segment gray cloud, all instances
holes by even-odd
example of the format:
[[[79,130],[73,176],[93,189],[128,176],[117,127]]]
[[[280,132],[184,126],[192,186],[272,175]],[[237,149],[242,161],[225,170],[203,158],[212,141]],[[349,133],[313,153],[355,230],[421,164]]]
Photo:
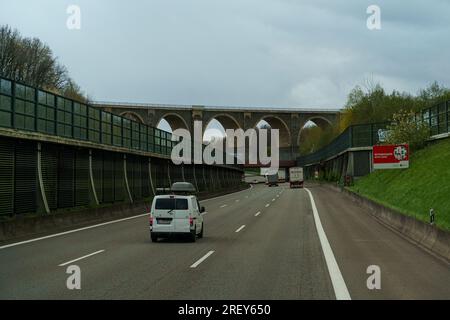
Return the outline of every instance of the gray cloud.
[[[450,87],[450,63],[448,56],[450,45],[449,2],[443,0],[421,1],[370,1],[354,0],[326,1],[322,0],[300,1],[255,1],[165,0],[140,2],[101,0],[58,1],[0,0],[0,21],[17,28],[26,36],[36,36],[49,44],[67,67],[75,80],[94,98],[100,100],[192,104],[292,107],[342,107],[351,88],[369,78],[382,82],[388,90],[397,89],[414,92],[435,80]],[[78,4],[81,8],[83,28],[79,31],[68,31],[65,26],[67,15],[65,11],[69,4]],[[366,7],[374,3],[381,7],[382,29],[377,32],[366,29]]]

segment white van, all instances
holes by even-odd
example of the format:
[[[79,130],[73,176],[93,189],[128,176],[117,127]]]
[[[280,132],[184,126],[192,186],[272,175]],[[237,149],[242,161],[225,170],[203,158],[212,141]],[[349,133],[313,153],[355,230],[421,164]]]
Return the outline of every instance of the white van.
[[[150,215],[150,229],[151,239],[154,243],[161,237],[167,237],[173,235],[187,235],[192,242],[195,242],[197,237],[202,238],[204,231],[204,226],[203,215],[205,208],[201,207],[196,196],[194,195],[188,195],[168,194],[166,195],[157,195],[153,200]]]

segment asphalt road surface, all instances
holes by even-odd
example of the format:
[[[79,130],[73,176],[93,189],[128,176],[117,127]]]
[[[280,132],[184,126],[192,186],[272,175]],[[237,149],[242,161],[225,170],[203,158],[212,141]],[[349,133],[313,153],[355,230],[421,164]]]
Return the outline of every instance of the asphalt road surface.
[[[7,299],[316,299],[450,299],[450,266],[373,219],[367,212],[340,193],[318,186],[311,186],[306,189],[289,189],[287,185],[272,187],[257,185],[251,189],[201,202],[207,209],[205,217],[205,237],[192,244],[180,238],[154,243],[150,241],[147,215],[26,243],[18,243],[11,246],[0,245],[0,298]],[[66,286],[67,268],[75,264],[81,269],[81,290],[69,290]],[[379,269],[380,289],[369,289],[366,282],[373,272],[367,273],[369,265]]]

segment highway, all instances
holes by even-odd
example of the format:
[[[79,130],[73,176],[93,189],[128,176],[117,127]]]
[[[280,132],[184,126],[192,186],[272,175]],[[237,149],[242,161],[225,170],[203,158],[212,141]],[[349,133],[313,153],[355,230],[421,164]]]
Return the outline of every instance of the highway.
[[[340,193],[322,186],[311,185],[304,189],[290,189],[286,183],[276,187],[257,185],[250,189],[201,202],[207,209],[205,217],[205,237],[193,243],[178,238],[154,243],[150,241],[147,215],[25,243],[0,246],[0,299],[337,299],[450,299],[450,266],[412,243],[374,219],[363,209]],[[66,289],[66,267],[77,264],[81,270],[81,290]],[[381,289],[369,290],[367,286],[367,267],[377,265],[381,272]]]

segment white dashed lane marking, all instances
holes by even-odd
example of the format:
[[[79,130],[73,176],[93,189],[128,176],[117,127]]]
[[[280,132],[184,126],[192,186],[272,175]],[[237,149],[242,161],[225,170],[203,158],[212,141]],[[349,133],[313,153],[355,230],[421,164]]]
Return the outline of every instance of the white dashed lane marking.
[[[211,255],[216,251],[210,250],[212,251],[210,251],[201,258],[195,262],[195,263],[190,266],[190,268],[195,268],[199,265]]]

